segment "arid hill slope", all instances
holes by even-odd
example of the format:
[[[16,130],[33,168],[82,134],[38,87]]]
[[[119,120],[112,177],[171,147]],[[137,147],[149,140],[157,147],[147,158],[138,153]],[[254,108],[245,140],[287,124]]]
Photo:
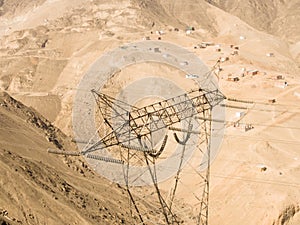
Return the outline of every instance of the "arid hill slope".
[[[208,0],[207,2],[219,7],[229,13],[237,16],[241,19],[246,22],[253,27],[265,32],[276,35],[291,42],[300,42],[300,26],[299,22],[300,16],[300,2],[297,0],[267,0],[263,1],[257,0],[232,0],[228,1],[218,0]]]
[[[0,222],[2,218],[11,224],[135,224],[135,219],[130,217],[129,211],[127,209],[127,197],[123,190],[94,174],[89,168],[83,160],[61,157],[47,153],[47,148],[58,148],[72,150],[76,150],[70,139],[66,136],[58,129],[54,127],[38,113],[34,110],[25,106],[21,103],[16,101],[5,93],[0,93],[0,171]]]
[[[218,59],[225,58],[219,72],[219,85],[224,94],[234,98],[258,101],[247,108],[228,110],[226,114],[228,121],[236,120],[235,113],[245,114],[240,123],[253,123],[255,128],[247,133],[229,124],[219,153],[211,168],[210,222],[214,225],[250,224],[279,225],[299,225],[300,168],[299,145],[300,55],[299,0],[273,0],[239,0],[235,1],[207,0],[75,0],[0,0],[0,90],[10,94],[1,94],[0,102],[0,212],[3,218],[10,223],[35,224],[135,224],[137,218],[131,218],[125,193],[122,189],[93,173],[83,159],[78,160],[68,157],[50,155],[46,152],[47,148],[77,149],[70,141],[72,134],[72,110],[78,85],[93,63],[105,53],[125,44],[147,39],[165,41],[181,46],[196,54],[208,66],[214,65]],[[146,66],[137,64],[121,71],[120,84],[113,87],[120,87],[128,75],[161,74],[164,70],[160,66]],[[258,69],[259,74],[242,76],[243,67],[250,71]],[[199,48],[202,41],[214,43],[206,48]],[[191,26],[196,29],[190,34],[186,34],[186,29]],[[165,70],[169,77],[177,74],[171,70]],[[232,55],[233,45],[238,48],[238,54]],[[235,76],[240,79],[236,82],[229,81]],[[282,80],[277,80],[276,75],[282,75]],[[262,165],[267,167],[266,171],[260,170]],[[269,103],[270,99],[275,99],[275,103]],[[266,55],[273,52],[272,58]],[[282,85],[287,80],[288,86]],[[183,74],[181,81],[186,80]]]

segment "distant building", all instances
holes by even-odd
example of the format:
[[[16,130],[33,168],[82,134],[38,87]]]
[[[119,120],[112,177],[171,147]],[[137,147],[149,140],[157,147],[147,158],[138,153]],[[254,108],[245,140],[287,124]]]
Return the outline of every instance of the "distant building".
[[[240,80],[239,77],[228,77],[227,81],[228,80],[229,81],[238,82]]]
[[[159,48],[157,47],[155,47],[154,50],[154,52],[159,53],[161,52]]]
[[[186,28],[186,34],[191,34],[194,30],[195,32],[195,28],[192,26],[190,26]]]
[[[212,42],[201,42],[201,44],[200,45],[205,47],[212,46],[215,44]]]
[[[192,26],[188,26],[186,29],[186,30],[195,31],[195,28]]]
[[[186,77],[188,79],[195,79],[199,78],[199,76],[195,74],[187,74]]]
[[[156,34],[159,35],[164,35],[166,33],[162,30],[158,30],[160,31],[156,31]]]
[[[221,57],[220,60],[220,62],[224,62],[229,60],[229,57]]]
[[[278,80],[282,80],[283,79],[283,75],[277,75],[276,78]]]
[[[245,132],[246,132],[254,128],[252,125],[253,124],[246,124],[245,127]]]
[[[230,54],[233,55],[239,55],[239,51],[237,50],[232,51]]]
[[[182,66],[184,66],[188,65],[188,62],[187,61],[182,61],[184,62],[180,62],[181,67]]]
[[[236,114],[235,114],[237,118],[240,118],[244,116],[245,112],[236,112]]]
[[[275,103],[276,101],[276,99],[271,99],[267,101],[270,103]]]
[[[256,69],[252,69],[254,70],[249,70],[247,71],[247,75],[257,75],[259,71]]]

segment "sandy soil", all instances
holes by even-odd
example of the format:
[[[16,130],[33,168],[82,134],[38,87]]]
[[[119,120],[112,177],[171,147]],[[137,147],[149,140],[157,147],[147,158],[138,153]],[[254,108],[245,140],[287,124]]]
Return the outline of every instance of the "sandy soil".
[[[233,4],[216,1],[150,1],[144,0],[126,1],[49,1],[37,1],[35,5],[6,0],[0,10],[0,90],[5,91],[23,104],[14,101],[6,94],[1,94],[0,117],[0,153],[1,181],[0,215],[10,223],[38,224],[89,224],[136,223],[137,219],[130,216],[126,194],[122,189],[93,173],[83,159],[53,156],[46,153],[47,148],[62,148],[75,150],[76,146],[70,142],[73,137],[72,124],[72,107],[78,84],[94,62],[103,54],[126,43],[143,40],[146,36],[155,41],[160,37],[164,41],[179,45],[195,53],[210,68],[221,58],[227,59],[220,64],[220,70],[216,72],[221,90],[227,97],[248,100],[252,103],[227,102],[240,108],[226,107],[226,131],[220,152],[211,167],[209,217],[210,224],[277,224],[299,224],[300,170],[299,142],[300,120],[300,68],[300,56],[297,2],[275,1],[262,7],[249,1],[237,1]],[[163,77],[171,80],[187,91],[195,84],[186,78],[184,73],[170,66],[153,63],[143,63],[126,67],[108,81],[104,92],[115,96],[124,87],[136,80],[150,76]],[[192,181],[194,171],[190,167],[183,171],[182,181],[193,189],[199,188]],[[177,201],[188,204],[187,195],[194,191],[183,187],[179,192]],[[160,185],[167,196],[172,179]],[[204,41],[213,42],[212,46],[200,49],[199,44]],[[194,26],[195,30],[190,35],[185,32],[186,26]],[[255,129],[245,132],[244,124],[252,124]],[[239,121],[241,127],[234,127],[233,122]],[[137,189],[136,194],[143,196],[143,190]],[[245,113],[242,118],[236,117],[239,112]],[[229,81],[234,77],[240,78],[237,82]],[[251,70],[259,70],[258,74],[251,74]],[[155,31],[163,31],[163,35],[157,35]],[[140,204],[151,205],[148,200]],[[233,45],[238,47],[235,55]],[[275,103],[270,103],[270,99],[276,99]],[[173,140],[169,146],[177,145]],[[258,17],[257,12],[266,14]],[[277,75],[282,75],[282,79],[277,79]],[[243,68],[250,73],[243,73]]]
[[[0,113],[1,119],[0,158],[1,162],[0,165],[2,173],[1,178],[1,196],[0,200],[1,210],[1,216],[11,224],[100,224],[132,224],[136,220],[130,216],[130,212],[126,210],[127,204],[127,197],[123,190],[116,185],[111,183],[95,174],[89,167],[83,159],[79,159],[60,157],[47,153],[47,148],[76,149],[69,138],[64,135],[60,130],[54,127],[44,118],[34,110],[25,106],[21,103],[14,100],[8,95],[2,92],[0,101],[1,107]]]

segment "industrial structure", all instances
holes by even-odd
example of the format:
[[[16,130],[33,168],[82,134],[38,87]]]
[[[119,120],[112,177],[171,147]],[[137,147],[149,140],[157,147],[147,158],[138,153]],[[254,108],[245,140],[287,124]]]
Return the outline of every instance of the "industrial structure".
[[[105,129],[98,130],[98,135],[101,136],[100,140],[94,143],[88,142],[85,148],[80,152],[69,152],[58,150],[49,150],[50,153],[78,156],[82,155],[89,159],[104,161],[108,163],[122,164],[124,179],[123,186],[127,191],[132,209],[132,216],[137,216],[140,220],[142,224],[184,224],[192,223],[202,225],[208,225],[209,184],[210,162],[210,145],[212,114],[212,109],[219,104],[225,99],[224,95],[217,89],[213,91],[207,91],[203,89],[196,89],[171,98],[156,102],[152,104],[141,107],[133,106],[102,93],[95,90],[91,90],[97,104],[97,123],[104,125]],[[196,155],[206,159],[206,166],[204,171],[196,171],[197,175],[198,192],[193,194],[197,202],[194,205],[193,213],[187,216],[186,209],[180,211],[176,205],[181,200],[176,198],[177,191],[181,183],[181,175],[187,160],[185,155],[191,145],[190,140],[192,140],[192,145],[196,146]],[[156,194],[156,203],[150,203],[157,207],[156,211],[147,212],[147,210],[139,204],[139,200],[145,202],[135,193],[136,187],[132,187],[132,179],[130,174],[131,166],[147,168],[147,172],[151,178],[151,186]],[[162,191],[159,184],[156,165],[163,161],[164,157],[168,157],[174,153],[174,144],[167,144],[170,141],[169,132],[173,132],[173,136],[176,144],[181,146],[174,175],[168,180],[173,180],[169,187],[169,192]],[[105,155],[101,154],[103,149],[109,149],[109,155]],[[201,159],[196,159],[197,163],[201,162]],[[141,178],[138,174],[135,179]],[[153,218],[158,218],[154,222]]]

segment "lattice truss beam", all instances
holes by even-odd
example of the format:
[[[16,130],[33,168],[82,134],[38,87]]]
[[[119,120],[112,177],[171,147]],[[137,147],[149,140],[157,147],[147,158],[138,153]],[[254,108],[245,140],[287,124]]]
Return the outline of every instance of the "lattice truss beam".
[[[209,91],[198,89],[178,96],[155,103],[144,107],[138,108],[99,92],[92,90],[92,92],[96,100],[98,108],[102,115],[104,122],[111,128],[111,132],[105,135],[102,139],[85,150],[82,154],[90,153],[98,150],[116,145],[126,145],[131,141],[137,139],[144,139],[147,143],[144,144],[145,150],[151,146],[151,139],[149,136],[154,132],[172,125],[191,117],[201,114],[219,104],[225,97],[219,90]]]

